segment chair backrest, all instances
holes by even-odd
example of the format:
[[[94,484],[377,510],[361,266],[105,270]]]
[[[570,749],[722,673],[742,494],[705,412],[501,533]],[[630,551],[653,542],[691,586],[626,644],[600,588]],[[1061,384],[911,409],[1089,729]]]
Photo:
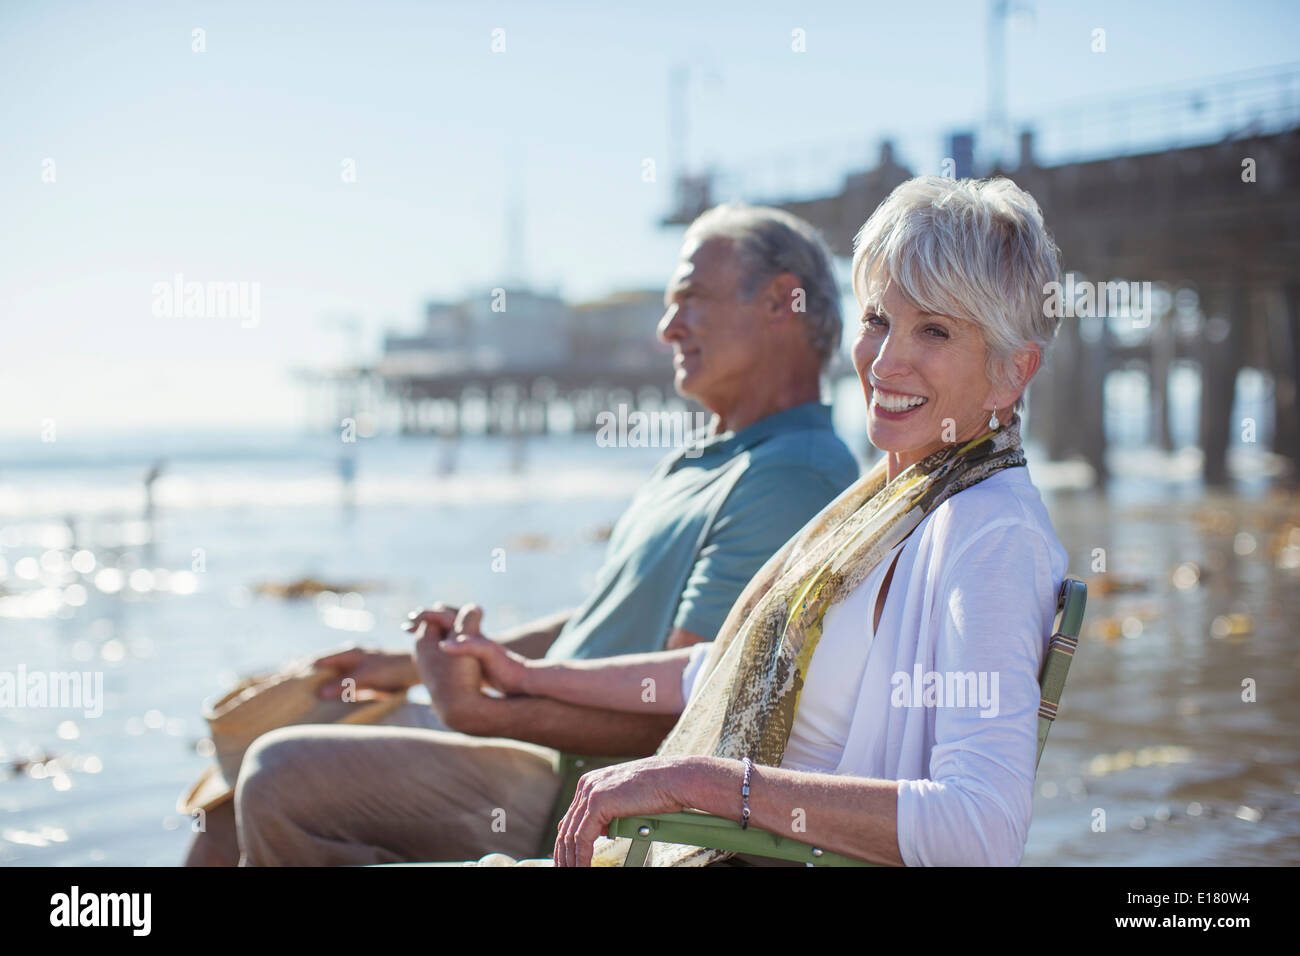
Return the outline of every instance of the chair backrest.
[[[1040,678],[1041,693],[1036,764],[1040,761],[1052,723],[1056,717],[1061,695],[1078,641],[1086,605],[1087,587],[1082,581],[1066,577],[1058,594],[1058,603],[1050,642]]]

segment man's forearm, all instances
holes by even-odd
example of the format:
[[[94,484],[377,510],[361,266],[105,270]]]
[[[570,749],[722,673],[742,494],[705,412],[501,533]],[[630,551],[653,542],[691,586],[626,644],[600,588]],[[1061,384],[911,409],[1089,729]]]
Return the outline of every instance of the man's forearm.
[[[574,610],[565,610],[507,630],[496,635],[494,639],[522,656],[534,659],[542,658],[554,642],[565,624],[573,614]]]
[[[496,699],[484,697],[482,704],[455,729],[478,736],[506,737],[553,748],[561,751],[598,756],[644,756],[653,754],[678,717],[672,714],[632,713],[601,710],[543,698],[515,697]]]

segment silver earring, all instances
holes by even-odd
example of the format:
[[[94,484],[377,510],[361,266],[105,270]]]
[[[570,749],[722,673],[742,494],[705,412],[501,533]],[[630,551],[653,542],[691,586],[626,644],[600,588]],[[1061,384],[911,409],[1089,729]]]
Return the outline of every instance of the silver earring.
[[[991,415],[988,425],[989,429],[998,429],[999,423],[996,413],[996,409],[994,409]]]

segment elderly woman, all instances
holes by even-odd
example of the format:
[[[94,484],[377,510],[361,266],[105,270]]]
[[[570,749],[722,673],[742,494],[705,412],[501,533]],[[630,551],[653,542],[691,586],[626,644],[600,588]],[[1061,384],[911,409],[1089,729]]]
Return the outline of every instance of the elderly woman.
[[[620,847],[600,837],[611,818],[692,808],[738,819],[856,858],[883,864],[1016,865],[1022,857],[1031,815],[1040,670],[1067,561],[1020,451],[1020,408],[1056,329],[1043,308],[1044,288],[1058,275],[1058,254],[1035,201],[1011,182],[918,178],[901,184],[867,221],[856,239],[852,279],[861,310],[853,356],[867,402],[869,436],[884,458],[807,525],[751,581],[713,642],[677,651],[568,663],[524,660],[478,634],[476,610],[466,608],[443,649],[479,658],[489,681],[505,692],[545,696],[597,707],[682,715],[656,755],[586,774],[558,831],[555,865],[618,862]],[[660,845],[655,865],[706,865],[727,855],[715,850]]]

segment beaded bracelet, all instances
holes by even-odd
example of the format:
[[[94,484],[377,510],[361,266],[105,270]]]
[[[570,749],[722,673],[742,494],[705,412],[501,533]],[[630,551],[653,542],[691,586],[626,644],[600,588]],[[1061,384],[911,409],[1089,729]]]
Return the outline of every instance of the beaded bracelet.
[[[750,792],[750,786],[754,765],[750,757],[743,757],[744,768],[741,793],[742,797],[741,828],[747,829],[750,817],[750,809],[748,800]]]

